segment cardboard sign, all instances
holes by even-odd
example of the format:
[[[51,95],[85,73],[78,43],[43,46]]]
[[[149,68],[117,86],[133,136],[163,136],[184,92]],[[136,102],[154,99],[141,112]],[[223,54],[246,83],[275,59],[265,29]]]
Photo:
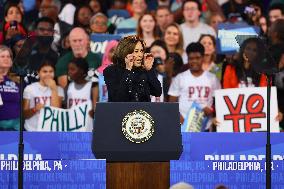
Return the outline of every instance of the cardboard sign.
[[[245,88],[227,89],[219,90],[215,91],[215,99],[216,112],[217,120],[221,123],[217,128],[217,132],[244,132],[267,131],[267,91],[266,87],[253,87],[251,88]],[[270,116],[270,120],[271,132],[279,132],[279,123],[275,119],[278,113],[277,99],[276,88],[272,87],[271,91]]]
[[[89,111],[90,111],[92,107],[91,102],[87,102],[80,104],[69,109],[53,108],[55,107],[45,106],[45,107],[41,109],[38,124],[38,131],[80,131],[84,132],[93,130],[92,129],[92,125],[93,120],[89,117]]]
[[[114,40],[119,40],[121,39],[121,35],[104,34],[91,34],[91,41],[90,45],[91,51],[100,55],[101,57],[105,52],[105,50],[107,45],[109,41]]]
[[[200,132],[205,131],[207,123],[209,119],[205,115],[203,110],[198,103],[194,102],[193,102],[188,112],[183,124],[182,123],[181,130],[183,132]]]
[[[243,36],[256,37],[258,36],[260,31],[259,27],[246,25],[247,24],[234,24],[227,23],[223,24],[219,24],[218,26],[217,43],[217,50],[218,54],[233,54],[239,51],[240,46],[236,38],[238,36]]]

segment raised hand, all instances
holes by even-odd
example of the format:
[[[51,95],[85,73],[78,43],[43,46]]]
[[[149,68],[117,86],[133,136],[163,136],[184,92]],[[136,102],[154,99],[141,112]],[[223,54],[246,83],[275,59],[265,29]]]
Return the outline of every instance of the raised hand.
[[[128,54],[125,58],[126,69],[130,71],[132,70],[134,62],[135,58],[134,60],[134,55],[132,54]]]
[[[51,79],[45,79],[44,82],[46,85],[48,87],[52,90],[57,90],[57,86],[55,80]]]
[[[151,70],[151,69],[153,65],[154,59],[153,55],[150,53],[145,53],[144,56],[144,67],[147,71]]]

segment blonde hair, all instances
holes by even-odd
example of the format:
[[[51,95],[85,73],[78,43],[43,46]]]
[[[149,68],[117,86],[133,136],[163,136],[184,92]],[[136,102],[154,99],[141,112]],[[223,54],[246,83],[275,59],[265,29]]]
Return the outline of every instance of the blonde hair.
[[[3,51],[8,51],[10,55],[11,59],[13,59],[13,55],[12,50],[8,47],[4,45],[0,45],[0,53],[5,52]]]

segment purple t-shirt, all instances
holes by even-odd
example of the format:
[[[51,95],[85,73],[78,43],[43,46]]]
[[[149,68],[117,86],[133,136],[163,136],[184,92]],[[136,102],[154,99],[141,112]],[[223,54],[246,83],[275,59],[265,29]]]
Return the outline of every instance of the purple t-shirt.
[[[0,105],[0,120],[6,120],[18,118],[20,115],[20,98],[19,85],[13,81],[11,81],[6,75],[4,78],[4,81],[0,83],[0,93],[2,98],[3,104],[4,105]]]

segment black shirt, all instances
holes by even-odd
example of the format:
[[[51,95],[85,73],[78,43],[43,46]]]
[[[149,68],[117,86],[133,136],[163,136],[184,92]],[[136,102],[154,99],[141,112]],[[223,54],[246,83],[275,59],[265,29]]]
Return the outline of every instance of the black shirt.
[[[110,102],[150,102],[150,94],[157,97],[161,96],[162,90],[161,85],[155,74],[154,69],[147,71],[143,69],[137,68],[130,71],[117,65],[111,65],[104,70],[104,76],[105,82],[107,86],[108,92],[108,98]]]

